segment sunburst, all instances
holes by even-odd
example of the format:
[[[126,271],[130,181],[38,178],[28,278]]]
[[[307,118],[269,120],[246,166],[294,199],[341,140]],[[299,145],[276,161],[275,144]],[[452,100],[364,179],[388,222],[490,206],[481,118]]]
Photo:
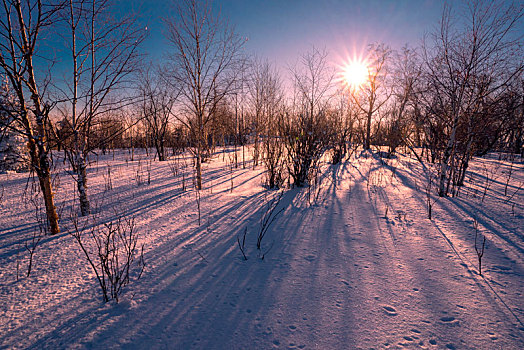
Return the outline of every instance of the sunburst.
[[[369,68],[365,61],[352,60],[345,66],[342,73],[344,82],[348,86],[353,89],[358,89],[368,81],[369,75]]]

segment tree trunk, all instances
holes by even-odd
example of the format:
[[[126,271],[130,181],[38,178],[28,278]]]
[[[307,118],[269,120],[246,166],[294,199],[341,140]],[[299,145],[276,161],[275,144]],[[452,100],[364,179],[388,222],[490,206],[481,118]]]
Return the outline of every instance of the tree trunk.
[[[201,191],[202,187],[201,164],[202,162],[202,149],[203,139],[202,130],[200,127],[199,130],[197,138],[197,143],[196,162],[195,166],[196,172],[196,189]]]
[[[467,169],[469,165],[469,156],[468,158],[464,159],[461,165],[460,170],[460,176],[459,174],[457,186],[464,186],[465,177],[466,175]]]
[[[201,191],[202,187],[201,168],[201,151],[199,147],[197,151],[196,164],[196,189]]]
[[[165,150],[163,142],[158,140],[155,140],[155,147],[158,157],[159,161],[165,161],[166,157],[165,156]]]
[[[51,234],[56,234],[60,232],[58,221],[58,217],[54,203],[53,199],[54,195],[53,194],[52,187],[49,175],[45,177],[39,177],[40,186],[43,194],[46,210],[46,214],[48,221],[50,229]]]
[[[255,130],[254,143],[253,163],[253,168],[254,170],[256,166],[258,166],[259,153],[258,130]],[[258,128],[258,125],[255,127]]]
[[[366,135],[364,145],[364,149],[366,150],[370,149],[370,138],[371,128],[372,110],[372,105],[370,109],[370,110],[367,114],[367,118]]]
[[[79,195],[80,208],[82,217],[90,214],[90,203],[87,194],[87,180],[85,160],[81,154],[78,155],[77,170],[77,187]]]
[[[54,196],[52,188],[50,170],[49,160],[46,147],[46,143],[47,141],[44,124],[44,117],[42,114],[38,98],[34,94],[32,97],[35,103],[38,114],[36,116],[38,139],[36,146],[38,161],[37,174],[39,178],[40,185],[44,198],[46,209],[46,214],[50,229],[52,235],[60,232],[58,222],[58,217],[54,203]],[[36,101],[38,101],[38,105],[36,105]]]
[[[439,185],[439,189],[438,194],[441,198],[447,195],[446,184],[447,174],[449,166],[448,167],[448,162],[451,156],[453,148],[455,143],[456,133],[458,126],[458,116],[455,116],[452,131],[450,136],[440,164]]]
[[[35,48],[34,44],[39,31],[31,26],[31,20],[27,26],[24,21],[24,15],[21,1],[16,1],[11,4],[16,12],[18,22],[15,28],[18,33],[13,34],[11,30],[11,18],[9,14],[9,35],[1,35],[10,41],[10,52],[13,58],[13,66],[23,65],[22,73],[7,65],[2,56],[2,69],[9,75],[11,79],[16,81],[15,88],[20,104],[19,117],[24,128],[31,159],[31,165],[38,177],[46,208],[46,214],[51,234],[59,233],[58,217],[54,203],[47,146],[46,132],[44,123],[49,111],[49,107],[41,103],[38,87],[36,83],[32,61]],[[32,109],[34,113],[36,124],[36,130],[34,130],[28,113],[29,109],[26,104],[25,92],[32,94],[30,98],[33,103]],[[15,45],[21,52],[19,57],[15,52]],[[41,7],[38,7],[38,15],[41,15]],[[36,28],[40,28],[41,22],[37,22]],[[1,46],[8,47],[7,41]],[[15,56],[20,60],[15,63]],[[1,22],[5,29],[5,21]],[[29,15],[31,19],[31,10]]]
[[[46,153],[41,153],[45,151],[43,144],[39,144],[38,148],[31,131],[31,133],[28,138],[28,143],[32,164],[38,177],[41,191],[43,196],[46,209],[46,215],[51,234],[56,234],[60,232],[58,221],[58,217],[54,203],[54,196],[52,188],[51,179],[49,168],[49,164]],[[25,130],[32,130],[28,129]]]

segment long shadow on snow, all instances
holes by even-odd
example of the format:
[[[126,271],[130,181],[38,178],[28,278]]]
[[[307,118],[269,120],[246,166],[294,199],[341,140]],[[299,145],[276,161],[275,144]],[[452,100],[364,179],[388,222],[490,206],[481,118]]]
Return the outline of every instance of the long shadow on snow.
[[[493,304],[493,306],[500,314],[505,315],[508,311],[514,315],[514,310],[512,310],[507,306],[505,302],[491,286],[492,285],[483,284],[474,271],[473,272],[472,262],[468,261],[464,261],[464,257],[457,252],[455,245],[434,220],[428,223],[437,230],[446,241],[459,259],[461,260],[463,265],[480,292],[488,299],[493,299],[493,294],[497,294],[497,297],[505,306],[497,304]],[[457,210],[461,210],[467,213],[472,214],[465,207],[458,205],[456,201],[449,201],[445,201],[448,205],[441,203],[440,208],[444,210],[452,217],[457,217]],[[415,188],[414,184],[407,175],[403,175],[401,169],[397,169],[396,175],[406,187]],[[498,238],[502,239],[508,243],[512,248],[517,249],[520,253],[521,249],[512,242],[506,238],[502,236],[491,225],[491,233]],[[425,201],[421,194],[415,197],[423,208],[425,205]],[[503,257],[509,258],[503,250],[498,248],[497,250],[499,255]],[[498,224],[496,221],[491,218],[489,218]],[[522,273],[520,270],[516,273]],[[428,298],[432,298],[431,294]],[[501,227],[505,226],[500,224]],[[482,213],[487,217],[485,213]]]
[[[483,213],[481,214],[486,218],[490,217],[485,213],[485,211],[478,208],[473,208],[473,205],[469,204],[469,209],[464,206],[466,205],[460,205],[462,200],[457,201],[448,199],[444,197],[439,199],[440,208],[445,210],[451,217],[458,218],[457,210],[460,210],[472,218],[474,217],[474,210]],[[492,234],[505,241],[514,249],[518,251],[520,254],[524,253],[523,249],[506,237],[500,235],[496,229],[485,220],[482,221],[489,227]],[[415,188],[415,185],[409,177],[403,174],[403,170],[397,168],[395,173],[397,178],[403,183],[403,185],[409,188]],[[426,207],[425,197],[424,199],[425,194],[418,192],[416,198],[421,207]],[[505,230],[511,232],[511,228],[506,227],[504,223],[498,221],[494,218],[488,218]],[[437,227],[436,222],[432,220],[433,226]],[[385,166],[391,169],[393,168],[386,164]],[[505,253],[501,250],[501,254]]]
[[[169,326],[175,319],[190,317],[194,314],[194,303],[200,300],[213,297],[208,295],[201,295],[210,292],[201,288],[207,284],[211,283],[209,290],[217,290],[211,287],[224,281],[231,276],[231,271],[237,271],[246,265],[239,259],[240,253],[236,247],[236,228],[229,232],[207,238],[200,229],[188,232],[186,237],[182,234],[179,238],[160,247],[149,255],[160,255],[160,259],[170,251],[175,251],[174,256],[157,267],[147,283],[152,290],[151,295],[146,297],[144,303],[146,310],[141,307],[139,316],[130,319],[140,320],[138,325],[127,324],[128,319],[118,320],[126,325],[121,328],[123,334],[115,335],[113,330],[102,331],[102,334],[111,333],[108,339],[115,340],[115,336],[126,337],[131,336],[134,344],[141,344],[145,347],[149,342],[148,335],[155,334],[155,328]],[[93,309],[71,318],[57,329],[51,332],[34,344],[35,347],[46,346],[57,344],[59,338],[66,334],[71,334],[70,341],[74,341],[80,334],[87,334],[97,329],[100,323],[110,319],[112,315]],[[257,220],[261,216],[262,207],[254,212],[253,207],[261,198],[261,194],[242,199],[243,203],[237,203],[228,208],[220,208],[221,220],[234,213],[252,217]],[[189,241],[197,248],[210,251],[205,264],[194,251],[182,248]],[[176,295],[177,286],[189,282],[193,287],[189,295]],[[244,273],[238,274],[237,283],[228,283],[219,290],[232,290],[237,285],[250,282],[242,282]],[[229,258],[224,265],[208,263]],[[99,319],[95,322],[88,321],[90,312]],[[77,329],[77,320],[84,320],[81,331]],[[173,268],[173,260],[182,262],[177,268]],[[104,343],[105,335],[101,335],[95,343],[100,342]],[[139,337],[135,332],[142,333],[144,340]],[[149,290],[142,291],[142,296],[146,296]],[[223,256],[213,252],[225,252]],[[253,255],[251,262],[258,261]],[[175,303],[166,308],[166,303]],[[175,291],[175,295],[171,295],[171,291]],[[65,339],[64,345],[69,342]],[[200,295],[195,299],[195,294]],[[263,260],[260,264],[266,264]],[[217,266],[222,267],[218,271]],[[260,277],[258,273],[256,279]]]
[[[134,347],[139,348],[151,343],[154,337],[160,333],[166,336],[160,341],[163,346],[176,343],[175,347],[184,348],[195,346],[194,342],[200,340],[199,347],[215,346],[227,343],[234,334],[228,334],[227,330],[234,330],[246,324],[246,319],[258,314],[261,303],[247,301],[246,307],[240,307],[246,300],[246,295],[253,292],[259,283],[265,284],[272,272],[270,260],[260,262],[255,256],[255,252],[250,251],[251,258],[246,262],[240,261],[240,253],[236,246],[236,234],[241,228],[235,228],[229,232],[204,238],[202,232],[195,232],[196,239],[190,239],[196,248],[209,251],[206,257],[207,262],[202,261],[192,250],[182,250],[173,258],[181,262],[177,267],[178,273],[173,271],[173,259],[158,268],[159,273],[150,284],[163,286],[147,297],[143,304],[146,309],[141,311],[140,315],[149,315],[141,318],[141,323],[135,326],[129,325],[123,319],[124,325],[118,325],[118,329],[126,330],[120,337],[132,342]],[[257,198],[251,198],[228,209],[222,209],[220,215],[222,219],[233,213],[258,220],[263,210],[256,202]],[[103,332],[96,337],[95,344],[105,339],[110,334]],[[213,339],[210,344],[204,344],[212,329]],[[286,195],[285,202],[291,201],[290,195]],[[188,295],[181,293],[185,290],[189,291]],[[176,335],[182,333],[182,340]],[[180,246],[183,242],[179,241],[176,245]],[[253,206],[259,208],[253,212]],[[254,289],[246,290],[251,285]],[[239,205],[243,206],[239,213]]]
[[[249,344],[267,345],[271,338],[263,324],[269,324],[274,320],[273,313],[284,305],[276,305],[276,301],[283,302],[279,296],[291,268],[300,268],[300,264],[314,264],[311,276],[311,283],[306,286],[297,286],[299,295],[306,293],[308,297],[283,301],[296,304],[288,308],[298,313],[310,307],[308,298],[317,298],[325,288],[321,281],[327,265],[336,263],[337,259],[318,246],[330,247],[330,251],[339,251],[333,230],[328,221],[319,221],[318,236],[299,245],[301,233],[298,228],[303,227],[305,222],[312,222],[315,211],[293,206],[292,202],[301,192],[289,191],[282,201],[288,208],[268,234],[268,241],[275,234],[276,245],[264,262],[258,260],[254,251],[249,251],[250,259],[246,262],[240,261],[240,253],[236,246],[236,234],[241,228],[212,237],[196,237],[190,241],[203,250],[208,249],[207,262],[202,261],[192,250],[179,249],[175,256],[156,269],[158,273],[147,283],[152,288],[151,293],[136,310],[128,311],[137,313],[136,317],[123,317],[115,321],[115,327],[98,333],[92,344],[111,346],[113,339],[123,339],[124,343],[132,342],[134,348],[154,344],[168,347],[173,346],[182,348],[194,346],[207,348],[230,343],[241,348],[242,332],[254,332],[256,336]],[[236,205],[228,209],[223,208],[219,214],[222,220],[232,213],[256,223],[264,211],[256,202],[257,198],[243,198],[242,210]],[[310,321],[313,325],[332,321],[332,315],[312,315]],[[345,327],[352,319],[351,308],[346,306],[340,327]],[[160,248],[165,252],[183,245],[186,240]],[[324,335],[312,331],[308,341],[312,344]],[[48,344],[53,340],[53,336],[42,339],[38,344]],[[82,329],[83,334],[97,328],[93,324],[90,329]],[[280,256],[290,260],[294,266],[290,266],[289,261],[280,262]],[[181,261],[174,272],[173,260]],[[346,329],[344,341],[348,341],[350,337]],[[254,234],[250,233],[250,244],[254,242]],[[300,315],[288,315],[292,320]],[[293,293],[293,287],[285,293]],[[313,259],[309,251],[316,255]],[[139,320],[136,325],[132,320]],[[190,292],[183,294],[184,289]],[[161,339],[154,339],[160,335]]]
[[[443,320],[447,317],[441,318],[443,312],[453,310],[457,296],[452,294],[452,289],[442,281],[431,277],[431,273],[434,267],[439,265],[439,255],[444,255],[449,248],[441,243],[445,243],[439,240],[427,239],[432,237],[426,237],[425,242],[432,245],[431,251],[439,252],[434,256],[427,256],[424,258],[415,260],[413,257],[413,251],[409,249],[405,251],[403,243],[396,252],[403,254],[401,260],[404,264],[403,268],[411,271],[409,275],[413,276],[413,280],[408,283],[417,286],[416,294],[423,299],[425,313],[432,316],[428,319]],[[490,285],[483,284],[469,268],[470,264],[466,264],[462,256],[455,250],[455,246],[438,226],[433,222],[422,223],[425,227],[427,225],[434,226],[445,240],[456,253],[468,273],[465,278],[473,281],[477,288],[483,295],[485,300],[492,300],[493,293],[497,294]],[[446,338],[449,331],[447,322],[436,322],[429,326],[431,322],[427,321],[427,326],[422,328],[428,328],[431,333],[438,332],[441,338]],[[480,320],[476,314],[471,315],[472,309],[465,312],[464,319],[471,327],[474,323],[478,328]],[[463,290],[463,277],[459,270],[457,275],[451,276],[447,283],[458,284],[458,290]],[[490,307],[493,307],[502,319],[506,318],[508,307],[497,304],[492,305],[490,302]],[[452,341],[460,340],[460,334],[466,331],[463,327],[453,330],[454,337],[448,339]],[[389,204],[393,208],[385,192],[379,192]],[[390,221],[386,219],[388,231],[392,231]],[[466,310],[455,310],[453,313],[460,315]],[[424,261],[429,259],[436,260],[435,263],[428,264]],[[411,181],[406,177],[403,179],[407,182]],[[378,220],[378,212],[376,216]],[[455,335],[459,335],[458,339]],[[509,310],[514,315],[513,311]]]
[[[95,308],[70,318],[60,327],[35,343],[35,347],[57,344],[58,338],[70,333],[64,344],[78,340],[78,334],[96,333],[91,345],[112,347],[118,339],[120,344],[134,347],[157,346],[185,348],[194,347],[211,348],[229,344],[233,348],[269,346],[274,334],[266,326],[279,327],[273,320],[280,318],[301,320],[314,301],[323,302],[323,277],[326,272],[335,269],[341,260],[350,265],[348,253],[356,242],[347,239],[348,229],[336,227],[335,215],[315,218],[315,210],[293,205],[302,193],[295,190],[287,192],[282,202],[288,207],[268,233],[266,244],[273,238],[276,244],[264,262],[257,259],[255,249],[248,250],[250,259],[244,262],[236,245],[236,235],[244,228],[227,221],[228,217],[235,216],[251,223],[247,245],[254,246],[256,225],[264,209],[260,207],[261,195],[252,195],[228,206],[221,206],[214,216],[218,218],[214,226],[231,228],[226,232],[206,234],[203,228],[194,230],[190,227],[178,234],[176,239],[160,246],[147,257],[159,265],[134,290],[144,299],[134,308],[105,312]],[[324,336],[314,326],[336,319],[345,327],[351,328],[354,320],[350,305],[345,305],[340,312],[322,314],[321,310],[305,320],[310,326],[306,342],[312,345]],[[287,284],[294,273],[301,273],[305,263],[314,267],[305,269],[312,274],[307,285],[294,286]],[[336,210],[340,214],[347,202],[336,201]],[[354,272],[354,276],[341,276],[358,284],[360,277]],[[207,251],[204,261],[192,248]],[[344,341],[351,342],[351,331],[345,330]],[[275,315],[282,308],[290,309],[287,314]],[[247,333],[255,333],[255,339],[244,339]],[[296,292],[298,298],[286,298]],[[337,199],[333,189],[330,198]],[[79,328],[77,320],[85,320]],[[190,242],[192,249],[183,249]],[[312,227],[317,223],[315,236]],[[429,294],[426,299],[435,298]],[[102,323],[105,330],[98,327]],[[104,324],[111,321],[111,326]]]

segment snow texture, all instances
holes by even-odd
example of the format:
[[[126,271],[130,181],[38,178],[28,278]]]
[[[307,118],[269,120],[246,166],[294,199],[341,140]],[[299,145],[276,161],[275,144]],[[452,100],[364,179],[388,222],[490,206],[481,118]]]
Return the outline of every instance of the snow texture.
[[[16,278],[18,265],[22,276],[28,262],[24,245],[37,227],[26,190],[27,174],[0,174],[0,190],[4,192],[0,208],[0,348],[52,348],[289,349],[401,349],[524,349],[524,190],[524,165],[519,157],[512,163],[496,154],[474,160],[458,197],[433,199],[433,220],[427,219],[425,185],[426,177],[419,163],[408,154],[387,160],[370,153],[357,154],[337,167],[324,163],[321,185],[315,189],[286,189],[279,206],[285,209],[274,221],[261,245],[267,256],[262,261],[256,248],[256,237],[265,206],[278,192],[264,189],[262,167],[230,167],[231,150],[226,150],[204,165],[204,189],[200,192],[201,216],[200,226],[189,155],[173,157],[167,162],[150,162],[144,153],[133,155],[122,151],[92,160],[88,172],[89,191],[94,209],[93,220],[105,223],[124,213],[135,218],[145,252],[146,271],[140,280],[128,285],[119,303],[104,303],[96,279],[71,234],[70,211],[76,201],[73,180],[64,169],[57,169],[54,184],[63,233],[45,237],[36,250],[34,272],[28,277]],[[478,275],[474,222],[478,221],[479,233],[486,237],[482,276]],[[244,261],[236,241],[247,226],[246,253],[248,260]],[[490,186],[482,200],[486,182]]]

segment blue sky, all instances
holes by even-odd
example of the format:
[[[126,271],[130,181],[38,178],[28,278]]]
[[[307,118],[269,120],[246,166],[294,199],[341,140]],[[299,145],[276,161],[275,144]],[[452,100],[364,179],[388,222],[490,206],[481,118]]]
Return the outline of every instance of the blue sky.
[[[291,64],[303,53],[313,46],[328,49],[332,61],[338,63],[349,55],[363,51],[367,44],[373,42],[384,42],[397,49],[407,43],[417,47],[424,32],[431,30],[437,25],[443,6],[443,1],[429,0],[402,0],[398,1],[358,0],[353,1],[347,0],[250,0],[215,0],[212,5],[235,26],[237,33],[249,39],[245,47],[248,52],[256,54],[261,57],[266,57],[280,66]],[[159,57],[167,50],[163,32],[162,18],[169,16],[172,8],[169,2],[154,0],[150,1],[132,0],[131,8],[126,1],[126,7],[139,13],[142,23],[148,26],[149,36],[143,48],[151,54],[152,58]]]
[[[407,44],[412,47],[419,47],[424,34],[435,30],[439,23],[444,4],[444,0],[404,0],[390,1],[368,0],[213,0],[213,5],[216,12],[220,12],[235,27],[238,34],[249,39],[245,46],[247,53],[256,55],[261,58],[267,58],[282,70],[294,65],[298,58],[313,47],[328,50],[330,63],[340,66],[355,56],[363,55],[368,43],[383,42],[396,50]],[[148,54],[147,61],[158,61],[165,57],[171,49],[164,35],[164,19],[173,16],[175,0],[164,1],[158,0],[113,0],[117,10],[138,14],[139,24],[150,33],[141,49]],[[53,45],[52,39],[49,43],[59,58],[64,54],[62,45]],[[459,0],[449,0],[453,7],[457,7],[464,3]],[[523,21],[519,21],[521,27],[516,30],[524,34]],[[69,66],[63,67],[61,61],[57,64],[67,71]]]
[[[268,56],[272,59],[286,61],[294,59],[313,45],[320,48],[326,47],[332,55],[333,59],[361,50],[370,42],[382,41],[398,48],[406,43],[417,44],[424,31],[437,21],[441,11],[441,1],[349,1],[337,0],[315,1],[226,1],[222,2],[223,13],[230,16],[232,23],[236,23],[239,32],[249,37],[247,49],[256,52],[262,56]]]

